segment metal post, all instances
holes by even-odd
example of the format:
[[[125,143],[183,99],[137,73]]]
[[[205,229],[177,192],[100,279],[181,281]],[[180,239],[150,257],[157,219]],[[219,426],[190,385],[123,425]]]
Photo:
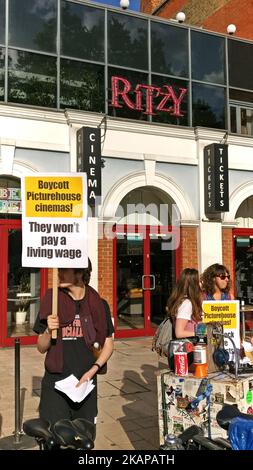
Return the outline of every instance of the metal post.
[[[21,435],[20,422],[20,338],[15,338],[15,424],[14,439],[14,443],[17,444],[20,442]]]

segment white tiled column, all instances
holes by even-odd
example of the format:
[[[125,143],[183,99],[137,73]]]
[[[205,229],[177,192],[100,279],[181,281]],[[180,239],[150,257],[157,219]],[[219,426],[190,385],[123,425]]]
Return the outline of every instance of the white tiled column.
[[[211,222],[205,222],[201,221],[199,229],[200,229],[200,238],[199,242],[200,250],[199,252],[200,256],[200,262],[199,264],[201,272],[210,265],[216,263],[222,263],[222,236],[221,223]]]
[[[98,288],[98,218],[96,217],[88,217],[88,255],[91,261],[92,265],[92,269],[90,285],[95,289],[97,290]]]

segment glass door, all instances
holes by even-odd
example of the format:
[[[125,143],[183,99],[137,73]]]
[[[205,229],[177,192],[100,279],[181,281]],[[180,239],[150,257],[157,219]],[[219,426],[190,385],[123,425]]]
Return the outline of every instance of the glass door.
[[[235,277],[236,298],[244,301],[245,305],[253,306],[253,229],[234,229],[234,255]]]
[[[0,287],[1,302],[0,319],[1,345],[4,346],[13,345],[15,337],[21,337],[21,344],[32,344],[37,340],[33,331],[33,326],[39,309],[42,279],[45,286],[45,270],[41,270],[37,268],[26,268],[21,266],[22,246],[21,220],[4,220],[0,222],[0,240],[2,248],[0,262],[2,277],[2,281]]]
[[[116,238],[116,251],[115,255],[116,259],[116,309],[117,313],[116,320],[116,327],[117,331],[130,331],[143,332],[145,327],[144,318],[144,293],[142,287],[144,268],[144,247],[145,239],[143,231],[137,231],[135,228],[124,230],[124,227],[118,227]]]
[[[177,232],[173,232],[167,227],[116,226],[116,231],[114,256],[116,268],[115,273],[115,298],[114,305],[116,337],[127,337],[152,335],[155,329],[165,316],[165,310],[167,299],[175,282],[179,265],[178,258]]]
[[[236,229],[233,231],[234,239],[234,257],[235,279],[235,284],[236,298],[240,300],[243,304],[241,302],[241,322],[243,339],[246,336],[252,336],[253,330],[253,229]]]
[[[178,248],[179,244],[179,231],[174,228],[173,232],[163,227],[155,227],[155,231],[151,226],[149,235],[150,273],[154,280],[154,289],[150,289],[150,329],[158,328],[157,327],[165,317],[167,300],[174,286],[179,273],[179,252]]]

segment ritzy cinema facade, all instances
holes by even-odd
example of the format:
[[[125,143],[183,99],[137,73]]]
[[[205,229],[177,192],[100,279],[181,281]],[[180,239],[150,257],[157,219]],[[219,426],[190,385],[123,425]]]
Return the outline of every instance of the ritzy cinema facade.
[[[86,171],[88,176],[89,229],[89,253],[93,266],[91,283],[110,304],[115,324],[115,337],[150,336],[165,314],[165,303],[181,269],[194,266],[201,271],[211,263],[222,262],[230,269],[236,296],[247,304],[253,305],[253,68],[253,44],[238,38],[221,35],[169,21],[117,9],[103,7],[87,1],[51,0],[44,2],[37,0],[0,0],[0,266],[1,272],[0,295],[0,347],[12,345],[17,335],[25,345],[35,343],[32,328],[44,290],[51,282],[51,271],[21,267],[21,232],[20,176],[49,172]]]

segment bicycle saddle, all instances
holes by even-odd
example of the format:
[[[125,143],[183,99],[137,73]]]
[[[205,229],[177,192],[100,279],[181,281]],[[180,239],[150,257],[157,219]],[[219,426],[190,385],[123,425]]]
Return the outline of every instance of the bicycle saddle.
[[[197,425],[193,425],[183,431],[178,437],[180,438],[183,444],[192,439],[193,439],[194,436],[199,435],[203,435],[204,433],[202,429],[198,426]]]
[[[75,428],[80,434],[85,436],[94,441],[96,436],[96,426],[91,422],[86,419],[82,418],[78,418],[74,420],[73,419],[72,424]]]
[[[71,447],[75,449],[81,449],[90,450],[94,448],[94,443],[92,439],[88,437],[89,433],[86,429],[85,425],[81,426],[79,422],[79,427],[75,425],[74,421],[71,421],[67,419],[63,419],[58,421],[54,424],[54,435],[56,439],[58,444],[64,447]]]
[[[241,413],[237,406],[238,405],[224,405],[222,409],[217,413],[216,418],[217,421],[220,427],[228,431],[229,425],[234,418],[239,417],[244,418],[248,420],[253,420],[253,415],[248,414],[244,413]]]
[[[32,419],[28,420],[23,423],[23,429],[26,434],[32,437],[44,439],[46,441],[52,438],[52,433],[50,429],[50,424],[48,421],[38,418],[34,419]]]

